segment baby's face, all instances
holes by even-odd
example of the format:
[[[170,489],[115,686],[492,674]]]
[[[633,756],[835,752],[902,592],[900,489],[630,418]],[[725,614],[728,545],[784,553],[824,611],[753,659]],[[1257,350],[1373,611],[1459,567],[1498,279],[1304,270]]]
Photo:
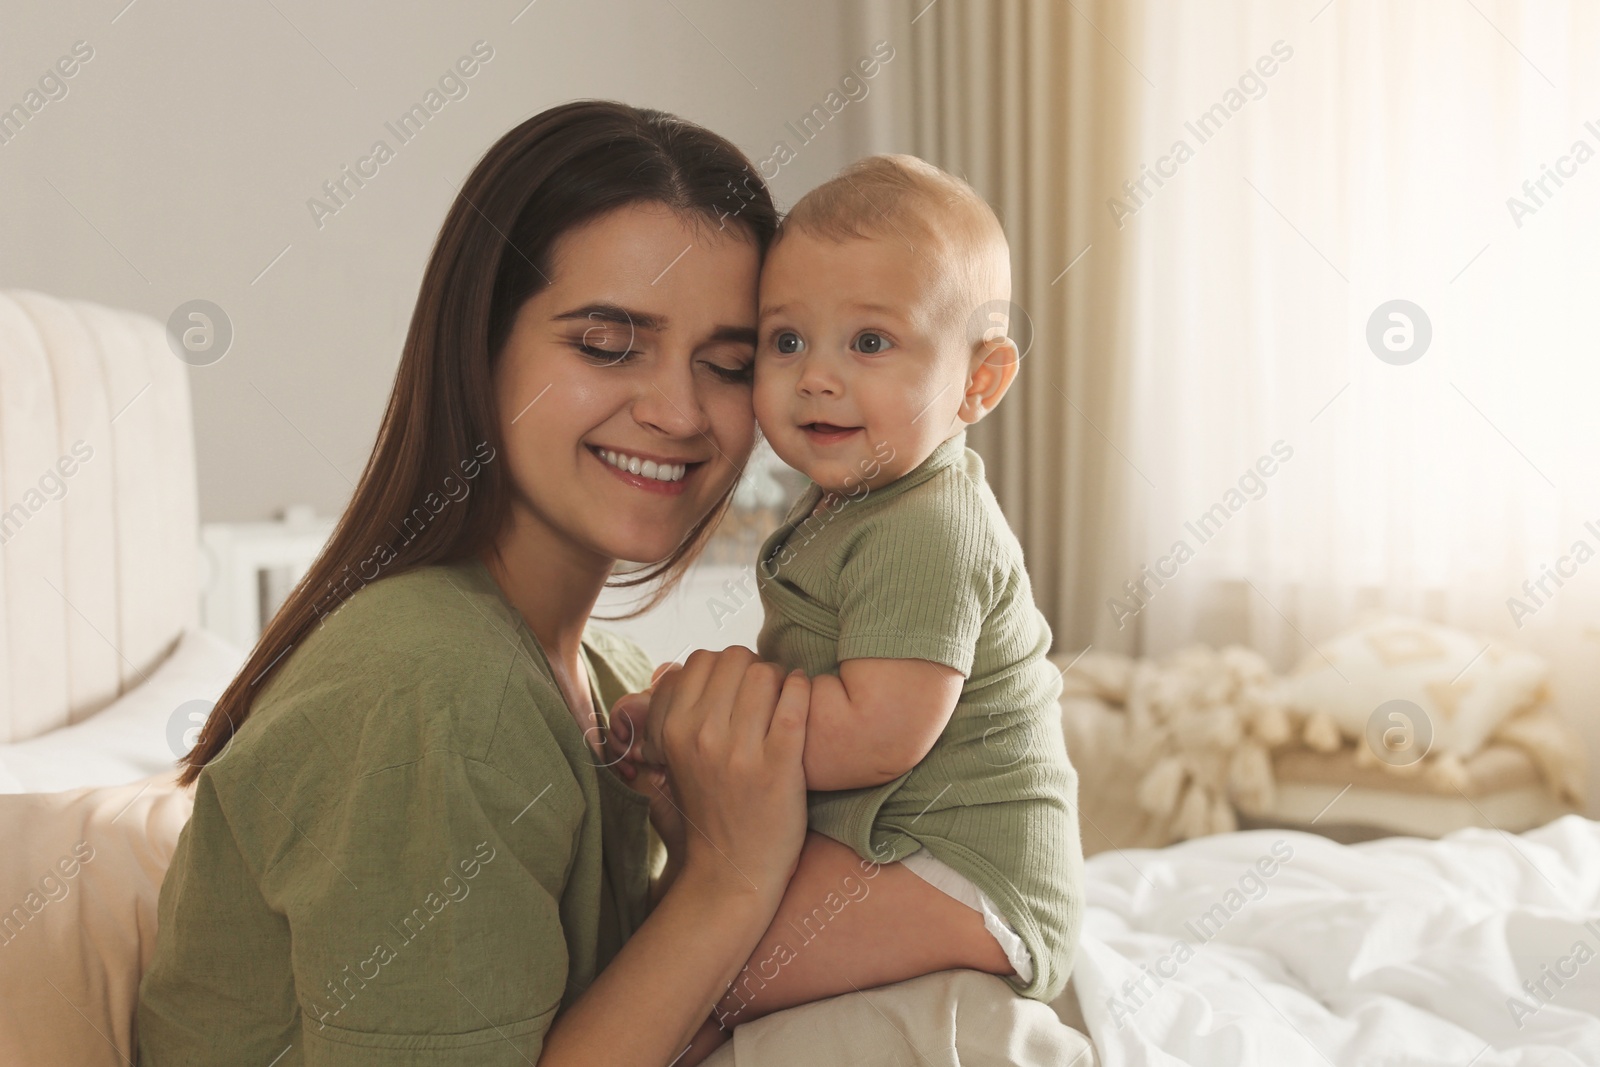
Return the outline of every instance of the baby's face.
[[[926,249],[920,256],[899,238],[834,241],[791,230],[770,251],[761,276],[759,337],[755,364],[754,407],[761,429],[779,457],[826,489],[845,493],[890,482],[919,465],[938,445],[964,427],[957,416],[966,387],[972,354],[964,337],[965,322],[948,322],[934,256]]]

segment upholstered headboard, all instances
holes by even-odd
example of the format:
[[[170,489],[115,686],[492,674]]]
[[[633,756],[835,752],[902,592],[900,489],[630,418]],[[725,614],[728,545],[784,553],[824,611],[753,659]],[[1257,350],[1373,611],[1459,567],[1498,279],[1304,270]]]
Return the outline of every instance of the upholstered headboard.
[[[168,349],[163,326],[150,317],[23,290],[0,291],[0,741],[22,740],[88,717],[140,681],[197,619],[197,504],[193,437],[186,366]]]

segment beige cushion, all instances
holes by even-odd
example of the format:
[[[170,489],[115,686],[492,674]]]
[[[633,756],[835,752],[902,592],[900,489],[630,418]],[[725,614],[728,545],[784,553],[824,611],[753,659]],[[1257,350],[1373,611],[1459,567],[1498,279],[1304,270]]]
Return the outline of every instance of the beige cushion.
[[[1538,698],[1549,668],[1533,654],[1507,648],[1456,629],[1416,619],[1386,615],[1352,629],[1308,654],[1291,676],[1281,681],[1279,692],[1289,707],[1304,714],[1327,713],[1347,738],[1363,740],[1378,707],[1392,700],[1406,700],[1421,708],[1432,731],[1431,750],[1467,757],[1476,752],[1500,722]]]
[[[139,980],[153,950],[159,888],[193,801],[170,774],[123,786],[55,793],[0,796],[0,1010],[0,1064],[126,1067],[134,1053],[133,1021]]]

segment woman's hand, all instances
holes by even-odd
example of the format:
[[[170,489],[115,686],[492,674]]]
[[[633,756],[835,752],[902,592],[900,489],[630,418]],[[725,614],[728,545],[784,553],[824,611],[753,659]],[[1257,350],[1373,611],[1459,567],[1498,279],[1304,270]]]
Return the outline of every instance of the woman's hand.
[[[643,726],[645,752],[664,755],[671,792],[687,826],[684,842],[685,875],[711,891],[753,892],[776,905],[794,870],[806,830],[805,784],[802,764],[810,681],[798,670],[786,678],[778,665],[760,661],[751,649],[735,646],[719,652],[700,650],[691,654],[682,668],[658,672]]]

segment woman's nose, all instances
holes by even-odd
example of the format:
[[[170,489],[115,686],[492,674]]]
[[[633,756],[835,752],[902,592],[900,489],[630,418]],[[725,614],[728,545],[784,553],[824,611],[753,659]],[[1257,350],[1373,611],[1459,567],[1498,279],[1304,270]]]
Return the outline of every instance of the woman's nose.
[[[697,392],[688,359],[681,362],[662,360],[659,371],[643,382],[643,390],[634,403],[633,416],[640,424],[672,437],[687,437],[708,432],[709,422]]]

